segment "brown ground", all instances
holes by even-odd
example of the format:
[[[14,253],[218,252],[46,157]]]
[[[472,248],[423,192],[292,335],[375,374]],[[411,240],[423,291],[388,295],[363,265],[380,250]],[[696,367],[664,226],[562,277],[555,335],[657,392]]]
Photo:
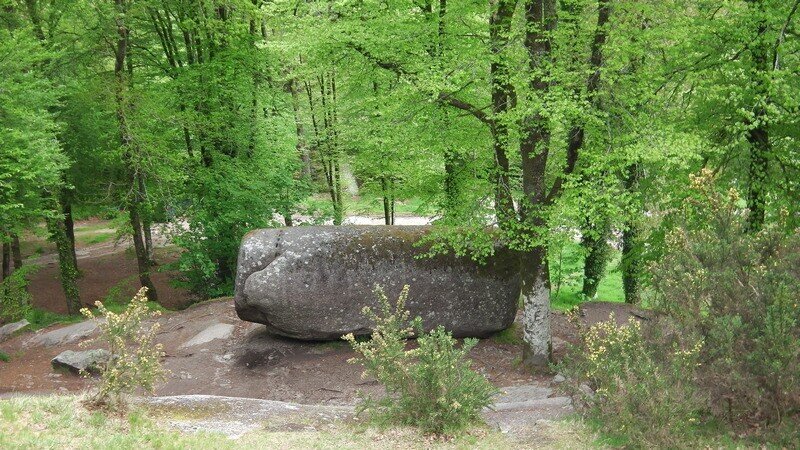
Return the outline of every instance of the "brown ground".
[[[271,336],[259,325],[241,321],[236,317],[232,300],[228,298],[198,304],[184,310],[167,314],[160,319],[162,326],[158,340],[165,345],[165,366],[170,372],[168,379],[157,391],[157,395],[202,394],[257,398],[315,404],[353,404],[359,392],[379,392],[376,383],[360,378],[361,368],[346,361],[355,355],[344,342],[305,342]],[[37,392],[75,392],[86,388],[91,381],[69,374],[55,373],[50,366],[50,359],[66,349],[78,350],[82,348],[77,342],[49,347],[36,346],[29,341],[34,333],[27,332],[0,344],[0,350],[11,356],[11,362],[0,364],[0,393]],[[498,387],[548,383],[549,376],[533,376],[518,364],[522,349],[517,342],[498,342],[497,338],[483,339],[470,355],[476,368]],[[231,324],[235,327],[230,337],[191,347],[181,346],[209,326],[220,323]],[[565,342],[574,340],[575,330],[560,313],[553,313],[554,346],[557,355],[563,354]],[[595,305],[595,312],[606,307],[617,309],[617,305],[600,304]],[[37,332],[43,334],[59,326]]]
[[[76,251],[79,269],[82,275],[78,283],[83,303],[89,306],[106,297],[111,289],[115,288],[121,298],[131,298],[139,286],[135,257],[131,248],[130,241],[110,239],[104,242],[94,244],[88,243],[93,236],[115,233],[109,222],[93,219],[76,223]],[[66,313],[66,302],[60,282],[57,261],[52,244],[38,236],[29,235],[24,237],[21,247],[27,264],[36,264],[41,268],[31,276],[29,289],[33,297],[33,305],[37,308],[62,314]],[[156,248],[156,259],[160,266],[152,278],[161,304],[170,309],[179,309],[191,303],[191,297],[187,291],[173,287],[169,281],[174,272],[165,271],[164,265],[177,259],[177,250],[173,247]],[[154,230],[156,243],[164,245],[164,240],[158,235],[158,230]],[[40,253],[34,253],[38,249]]]

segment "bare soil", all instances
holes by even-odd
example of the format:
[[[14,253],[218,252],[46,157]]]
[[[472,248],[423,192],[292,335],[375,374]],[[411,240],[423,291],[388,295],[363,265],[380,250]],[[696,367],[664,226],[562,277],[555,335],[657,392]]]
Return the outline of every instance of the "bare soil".
[[[311,404],[354,404],[359,393],[379,393],[381,388],[374,381],[361,378],[361,368],[347,362],[355,355],[345,342],[306,342],[272,336],[260,325],[238,320],[231,299],[226,298],[194,305],[182,311],[169,313],[160,318],[161,326],[158,339],[165,347],[166,356],[164,364],[170,375],[157,391],[157,395],[202,394],[266,399]],[[53,371],[49,361],[65,349],[98,348],[97,344],[86,347],[74,342],[52,346],[42,346],[31,341],[33,334],[29,331],[0,344],[0,350],[11,356],[11,362],[0,364],[0,393],[76,392],[88,387],[92,380]],[[496,338],[483,339],[470,355],[476,369],[486,375],[493,384],[500,387],[549,383],[550,375],[532,375],[519,364],[521,349],[517,342],[499,342]],[[557,312],[552,314],[556,355],[563,354],[566,342],[574,341],[576,330]],[[202,332],[218,324],[233,325],[230,336],[190,347],[184,345]],[[36,332],[42,334],[60,327],[56,326]]]

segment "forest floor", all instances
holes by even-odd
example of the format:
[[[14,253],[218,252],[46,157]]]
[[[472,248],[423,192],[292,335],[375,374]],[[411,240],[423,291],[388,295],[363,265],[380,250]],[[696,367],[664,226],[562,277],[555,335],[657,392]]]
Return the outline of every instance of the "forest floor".
[[[334,435],[314,435],[346,440],[353,438],[338,425],[331,427],[326,417],[333,416],[349,420],[361,394],[382,394],[382,388],[374,380],[361,378],[362,368],[347,362],[355,355],[346,342],[306,342],[272,336],[260,325],[238,320],[230,297],[195,304],[181,311],[167,312],[158,319],[161,325],[157,340],[165,349],[164,367],[169,371],[165,382],[160,384],[153,397],[142,398],[149,416],[163,414],[170,429],[184,433],[198,431],[219,433],[237,438],[253,432],[313,430]],[[519,364],[521,352],[521,330],[518,325],[482,341],[468,354],[475,368],[502,391],[493,410],[484,411],[484,418],[491,427],[478,438],[490,448],[519,448],[519,442],[536,443],[535,447],[549,446],[542,436],[549,436],[561,426],[551,421],[568,418],[573,412],[570,399],[561,394],[551,375],[533,375]],[[93,380],[53,369],[50,360],[63,351],[103,347],[92,340],[97,334],[95,322],[85,321],[65,326],[61,324],[19,334],[0,344],[0,351],[9,356],[9,361],[0,363],[0,408],[24,408],[27,396],[58,394],[59,402],[71,402],[67,396],[79,396],[93,384]],[[589,303],[581,315],[586,323],[605,320],[612,311],[619,322],[640,312],[618,303]],[[563,355],[567,342],[576,340],[576,330],[563,313],[554,312],[552,317],[556,357]],[[21,399],[19,406],[1,398]],[[373,439],[394,439],[381,435]],[[56,405],[43,413],[63,407]]]
[[[156,390],[156,395],[178,395],[195,394],[258,398],[300,403],[353,405],[359,393],[373,394],[381,392],[376,382],[361,379],[361,369],[346,362],[355,355],[345,342],[305,342],[269,335],[262,325],[241,321],[236,315],[231,298],[223,298],[194,305],[181,311],[167,312],[159,319],[161,326],[157,340],[165,346],[166,357],[164,364],[169,373],[167,380]],[[99,344],[84,344],[96,335],[97,329],[91,321],[67,325],[55,325],[33,332],[24,332],[0,344],[0,350],[11,358],[9,362],[0,362],[0,393],[77,393],[89,386],[92,380],[52,371],[50,360],[64,350],[96,349]],[[495,386],[548,385],[552,376],[534,376],[520,366],[521,332],[519,325],[514,327],[491,338],[484,339],[469,353],[476,369],[485,375]],[[610,303],[592,303],[585,306],[583,317],[587,323],[606,319],[612,311],[618,321],[625,321],[633,309],[624,304]],[[553,312],[554,349],[557,357],[563,355],[567,343],[576,341],[576,330],[561,312]]]

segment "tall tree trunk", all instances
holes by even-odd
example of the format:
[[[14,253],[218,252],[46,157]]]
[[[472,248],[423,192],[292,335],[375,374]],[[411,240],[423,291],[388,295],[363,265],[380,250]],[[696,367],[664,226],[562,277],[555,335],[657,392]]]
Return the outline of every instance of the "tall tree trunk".
[[[59,271],[61,281],[62,289],[65,295],[66,303],[68,314],[78,314],[82,305],[77,284],[78,272],[72,256],[71,244],[67,236],[63,219],[49,218],[47,222],[50,238],[56,246],[58,255]]]
[[[292,98],[292,104],[294,116],[297,140],[296,148],[301,158],[303,165],[303,177],[309,180],[312,180],[312,167],[310,150],[306,142],[305,132],[300,113],[300,99],[297,87],[297,81],[293,77],[288,83],[289,90]]]
[[[77,270],[79,267],[77,259],[74,224],[74,220],[72,212],[72,194],[66,189],[62,189],[61,196],[63,220],[65,231],[69,244],[70,255],[72,256],[74,266],[75,266]],[[78,276],[80,277],[80,272],[78,269]]]
[[[2,244],[2,280],[6,279],[10,276],[11,272],[11,249],[9,236],[3,236],[4,240]]]
[[[515,2],[510,0],[498,0],[495,8],[490,17],[490,43],[492,56],[490,67],[492,107],[492,122],[491,131],[496,164],[495,185],[495,204],[497,220],[500,227],[505,228],[516,215],[513,202],[509,177],[509,162],[507,154],[508,138],[508,131],[504,115],[516,105],[516,94],[510,79],[510,73],[506,64],[503,52],[508,46],[510,35]]]
[[[623,228],[622,245],[622,258],[621,263],[623,286],[626,303],[633,304],[639,304],[641,300],[641,277],[642,273],[641,250],[641,244],[639,241],[640,227],[638,213],[628,217]],[[639,178],[639,169],[638,164],[630,164],[626,169],[626,173],[623,181],[625,189],[635,198],[635,191],[637,190]]]
[[[128,179],[131,190],[127,204],[137,263],[140,285],[147,288],[147,296],[150,301],[158,301],[157,293],[150,277],[150,267],[148,255],[144,240],[143,224],[141,214],[144,193],[142,191],[143,181],[133,154],[139,152],[138,146],[133,138],[127,119],[126,106],[126,93],[130,75],[125,71],[129,48],[129,31],[124,21],[126,5],[125,0],[114,0],[118,13],[116,20],[118,36],[115,52],[115,92],[116,112],[119,128],[121,144],[123,151],[123,162],[128,174]]]
[[[20,269],[23,265],[23,261],[22,257],[19,236],[16,234],[11,234],[11,248],[14,267],[14,270]]]
[[[767,127],[767,112],[761,101],[757,101],[757,106],[747,134],[747,139],[749,146],[749,171],[747,197],[747,205],[749,210],[748,225],[750,231],[758,231],[763,227],[765,220],[766,202],[769,156],[771,152],[771,144]],[[750,45],[754,66],[753,78],[756,82],[758,95],[763,96],[763,100],[767,101],[769,93],[769,87],[766,80],[766,73],[770,70],[769,51],[770,44],[767,40],[768,25],[764,16],[764,2],[760,0],[750,0],[755,3],[761,18],[758,23],[756,42]]]
[[[152,221],[148,213],[141,214],[141,224],[143,235],[143,241],[148,262],[149,267],[153,267],[156,266],[154,247],[152,237]],[[140,173],[137,177],[137,187],[139,196],[142,204],[146,203],[148,196],[145,182]]]
[[[521,277],[521,296],[523,304],[523,335],[525,343],[522,362],[527,366],[538,369],[546,368],[551,355],[549,272],[547,262],[547,246],[544,238],[546,224],[543,217],[546,197],[545,188],[545,175],[549,153],[550,133],[546,120],[540,112],[535,112],[525,120],[527,126],[520,145],[523,185],[522,218],[536,245],[522,254]],[[524,44],[528,53],[531,72],[530,88],[544,99],[549,91],[548,70],[551,51],[551,35],[556,25],[555,0],[527,0],[525,17],[527,26]]]
[[[384,217],[385,221],[385,225],[391,225],[391,218],[390,201],[388,193],[388,180],[384,175],[381,179],[381,183],[383,202]]]
[[[598,287],[605,273],[606,266],[611,252],[611,248],[607,241],[610,235],[610,222],[606,219],[601,217],[596,223],[588,223],[584,229],[582,234],[581,245],[584,247],[586,254],[584,262],[584,276],[582,290],[582,294],[585,299],[595,299]]]

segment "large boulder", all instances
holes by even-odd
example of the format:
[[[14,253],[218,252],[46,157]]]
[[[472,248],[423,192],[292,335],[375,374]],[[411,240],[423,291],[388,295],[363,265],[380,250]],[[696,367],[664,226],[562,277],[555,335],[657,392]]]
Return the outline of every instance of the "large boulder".
[[[376,298],[372,291],[376,284],[383,286],[391,300],[396,299],[404,284],[411,285],[407,306],[413,316],[420,315],[427,330],[442,324],[457,337],[481,337],[509,327],[514,320],[519,296],[518,257],[511,251],[499,245],[483,266],[468,258],[445,255],[428,258],[419,257],[428,249],[414,245],[430,228],[426,226],[319,226],[255,230],[244,237],[239,253],[235,292],[236,311],[241,319],[266,325],[271,332],[288,337],[309,340],[339,339],[344,333],[369,334],[371,325],[361,312],[365,306],[376,306]]]

